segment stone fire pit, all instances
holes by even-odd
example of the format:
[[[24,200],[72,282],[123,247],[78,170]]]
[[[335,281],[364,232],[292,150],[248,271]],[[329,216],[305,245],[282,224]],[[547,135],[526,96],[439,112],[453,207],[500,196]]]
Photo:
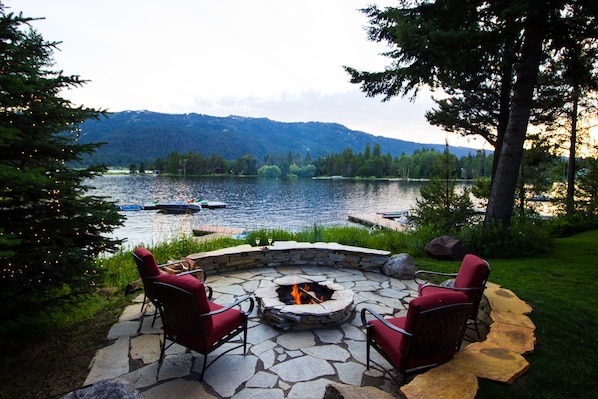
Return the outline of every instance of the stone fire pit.
[[[352,313],[354,295],[352,291],[332,281],[319,276],[286,276],[273,281],[263,280],[254,294],[256,298],[259,312],[265,321],[275,327],[285,330],[308,330],[336,326],[346,321]],[[296,284],[300,286],[316,284],[322,287],[324,291],[332,291],[330,297],[318,303],[315,299],[312,304],[288,304],[284,302],[285,298],[279,292],[287,292],[286,287],[290,287]]]

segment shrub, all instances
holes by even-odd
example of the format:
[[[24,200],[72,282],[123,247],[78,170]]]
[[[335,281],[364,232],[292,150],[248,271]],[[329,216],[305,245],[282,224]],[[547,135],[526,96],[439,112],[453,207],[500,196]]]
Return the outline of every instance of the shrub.
[[[551,246],[551,238],[550,231],[547,227],[546,223],[539,218],[535,217],[529,217],[523,218],[519,217],[513,219],[509,228],[505,230],[500,222],[488,223],[479,223],[465,228],[460,231],[458,237],[475,252],[486,257],[493,258],[524,257],[546,252]]]
[[[594,214],[588,214],[579,212],[569,216],[564,216],[547,221],[547,225],[553,237],[567,237],[577,233],[586,231],[598,228],[598,216]]]

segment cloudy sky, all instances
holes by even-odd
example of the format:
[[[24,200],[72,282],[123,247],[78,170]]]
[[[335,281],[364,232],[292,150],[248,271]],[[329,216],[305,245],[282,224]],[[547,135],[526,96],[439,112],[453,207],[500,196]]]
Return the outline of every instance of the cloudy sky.
[[[368,42],[364,28],[368,20],[358,10],[372,3],[382,6],[398,4],[396,0],[167,0],[110,0],[92,1],[70,0],[3,0],[8,11],[46,19],[33,22],[33,26],[46,40],[62,42],[54,56],[57,69],[89,80],[88,84],[63,94],[75,103],[115,112],[126,110],[146,110],[169,113],[199,113],[217,116],[235,115],[267,118],[278,121],[297,122],[315,121],[340,123],[351,129],[364,131],[371,134],[425,143],[444,143],[447,136],[450,144],[482,148],[482,142],[470,142],[428,124],[424,116],[425,111],[433,106],[429,92],[412,102],[404,98],[382,103],[380,98],[366,98],[357,85],[351,84],[343,65],[371,71],[382,70],[389,60],[379,54],[389,49],[385,45]]]

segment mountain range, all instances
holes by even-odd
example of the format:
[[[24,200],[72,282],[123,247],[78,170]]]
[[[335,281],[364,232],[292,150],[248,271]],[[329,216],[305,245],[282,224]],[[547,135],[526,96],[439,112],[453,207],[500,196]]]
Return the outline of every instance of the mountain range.
[[[158,158],[164,158],[170,153],[175,151],[181,154],[192,152],[208,157],[214,154],[231,161],[248,154],[253,155],[262,160],[266,155],[285,154],[290,152],[304,156],[309,152],[312,158],[329,154],[340,153],[349,148],[355,153],[363,152],[368,142],[372,148],[379,143],[382,154],[389,153],[393,156],[409,155],[422,148],[433,149],[439,152],[444,151],[444,145],[419,143],[377,136],[359,131],[355,131],[336,123],[310,122],[279,122],[264,118],[254,118],[238,116],[219,117],[193,113],[187,114],[166,114],[147,111],[125,111],[110,114],[98,120],[88,120],[81,124],[80,143],[101,142],[106,143],[84,162],[99,163],[114,166],[126,166],[143,162],[151,164]],[[464,147],[450,147],[450,152],[459,157],[475,153],[476,149]]]

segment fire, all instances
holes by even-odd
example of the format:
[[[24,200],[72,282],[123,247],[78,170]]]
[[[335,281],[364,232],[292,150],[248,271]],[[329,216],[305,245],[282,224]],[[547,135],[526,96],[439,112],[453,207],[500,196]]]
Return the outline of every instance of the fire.
[[[319,300],[315,297],[314,292],[310,291],[310,286],[306,282],[301,289],[296,283],[292,285],[291,296],[293,297],[295,305],[308,304],[315,304],[314,298],[320,303],[325,301],[325,296],[324,298],[323,294]],[[302,302],[302,298],[305,293],[307,295],[307,299],[306,303]]]
[[[294,300],[295,304],[301,304],[301,296],[302,296],[299,290],[299,288],[297,284],[292,285],[292,289],[291,294]]]

